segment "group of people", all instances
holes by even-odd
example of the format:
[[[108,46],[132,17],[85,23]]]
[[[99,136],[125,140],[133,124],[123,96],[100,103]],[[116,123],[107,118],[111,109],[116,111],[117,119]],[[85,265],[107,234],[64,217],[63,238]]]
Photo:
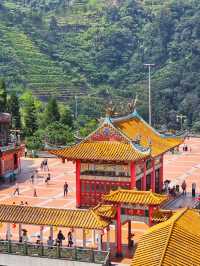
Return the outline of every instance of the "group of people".
[[[59,230],[56,240],[54,241],[52,237],[50,235],[47,241],[47,245],[50,247],[55,246],[62,246],[65,239],[65,237],[61,230]],[[24,243],[29,241],[28,233],[26,229],[22,229],[22,235],[20,237],[19,242]],[[73,236],[71,231],[69,231],[67,235],[67,245],[68,247],[72,247],[74,243],[73,242]],[[41,241],[40,235],[38,235],[35,243],[38,245],[42,244],[42,239]]]
[[[176,197],[176,195],[180,192],[179,185],[178,185],[171,187],[169,186],[170,182],[170,180],[165,180],[164,185],[164,191],[172,196]],[[186,181],[184,180],[181,185],[182,193],[183,196],[186,196],[186,192],[187,186]],[[196,183],[192,183],[192,197],[195,197],[196,195]]]

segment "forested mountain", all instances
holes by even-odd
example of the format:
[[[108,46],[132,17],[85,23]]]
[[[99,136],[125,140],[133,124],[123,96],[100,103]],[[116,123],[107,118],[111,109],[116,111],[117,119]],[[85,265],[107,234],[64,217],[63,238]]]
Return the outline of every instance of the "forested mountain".
[[[137,108],[145,118],[148,113],[148,69],[144,67],[144,63],[154,63],[155,65],[152,70],[152,95],[153,123],[157,125],[165,123],[168,127],[177,127],[176,114],[187,115],[187,126],[198,126],[200,119],[200,0],[84,0],[1,0],[0,5],[0,76],[5,79],[6,83],[10,90],[22,91],[26,89],[31,89],[35,95],[45,100],[47,95],[52,94],[62,101],[68,101],[72,106],[74,102],[74,95],[78,96],[78,113],[94,116],[100,116],[104,105],[111,98],[117,103],[118,109],[123,108],[121,102],[127,103],[137,92],[139,99]]]

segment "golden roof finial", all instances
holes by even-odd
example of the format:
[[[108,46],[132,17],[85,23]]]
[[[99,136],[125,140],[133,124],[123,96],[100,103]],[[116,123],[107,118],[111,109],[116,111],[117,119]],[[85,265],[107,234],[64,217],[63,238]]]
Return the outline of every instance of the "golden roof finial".
[[[107,108],[106,109],[106,115],[107,117],[111,117],[115,112],[115,105],[114,107],[112,102],[111,100],[108,104]]]
[[[138,97],[136,92],[136,96],[134,100],[133,98],[132,100],[129,104],[128,102],[128,107],[130,112],[134,112],[135,108],[136,108],[136,104],[138,100]]]

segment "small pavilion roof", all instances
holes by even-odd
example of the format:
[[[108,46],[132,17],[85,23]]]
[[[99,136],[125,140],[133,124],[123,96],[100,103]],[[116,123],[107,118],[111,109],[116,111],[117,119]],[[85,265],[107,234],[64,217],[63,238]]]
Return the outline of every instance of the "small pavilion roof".
[[[116,215],[116,208],[112,205],[103,205],[99,204],[93,208],[93,211],[98,215],[105,218],[114,219]]]
[[[121,190],[113,191],[107,195],[103,196],[104,201],[107,201],[113,203],[136,204],[143,205],[159,205],[168,199],[168,197],[163,195],[157,194],[150,191],[138,191],[134,189],[132,190]]]
[[[133,113],[123,117],[115,118],[111,120],[114,126],[123,132],[123,134],[127,136],[128,138],[132,140],[136,139],[140,136],[140,145],[144,147],[149,147],[149,142],[151,142],[151,150],[152,148],[151,155],[154,157],[166,152],[171,149],[182,144],[184,139],[183,137],[171,136],[170,137],[165,135],[158,132],[141,118],[141,117],[135,110]]]
[[[134,266],[188,266],[194,265],[195,266],[200,265],[200,218],[199,212],[195,210],[187,209],[182,210],[178,211],[168,220],[152,227],[144,234],[141,238],[131,265]]]
[[[133,161],[143,159],[150,156],[150,151],[140,151],[139,149],[135,148],[133,144],[132,143],[128,143],[116,141],[86,141],[73,146],[55,150],[49,150],[50,153],[60,157],[63,157],[69,159],[74,159],[97,160],[120,161]]]
[[[98,229],[102,229],[108,226],[111,222],[107,219],[104,219],[92,210],[80,210],[64,209],[46,208],[26,206],[14,205],[8,205],[0,204],[0,222],[29,224],[38,225],[56,226],[72,228]]]

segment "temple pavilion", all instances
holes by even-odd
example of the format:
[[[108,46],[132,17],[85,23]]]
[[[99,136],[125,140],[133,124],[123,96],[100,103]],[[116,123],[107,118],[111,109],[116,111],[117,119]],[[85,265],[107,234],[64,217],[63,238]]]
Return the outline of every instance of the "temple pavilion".
[[[163,186],[163,155],[167,152],[174,149],[180,145],[183,141],[182,137],[164,135],[158,132],[144,121],[138,113],[134,110],[131,114],[115,117],[107,116],[100,124],[98,128],[83,140],[77,144],[62,149],[50,150],[49,152],[65,160],[73,161],[76,165],[76,201],[77,207],[87,207],[97,205],[101,200],[103,195],[108,193],[112,190],[137,188],[139,190],[152,190],[152,192],[160,193]]]

